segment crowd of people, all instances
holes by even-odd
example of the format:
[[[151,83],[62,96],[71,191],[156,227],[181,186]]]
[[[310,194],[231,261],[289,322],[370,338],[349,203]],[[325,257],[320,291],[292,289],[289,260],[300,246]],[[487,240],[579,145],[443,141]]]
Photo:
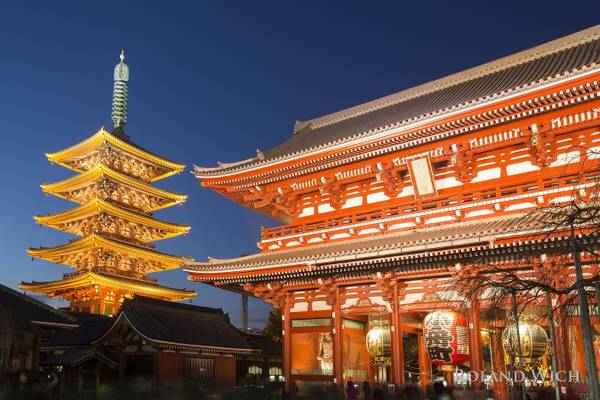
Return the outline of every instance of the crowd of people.
[[[359,384],[349,379],[344,388],[344,394],[337,392],[335,385],[329,386],[332,390],[328,392],[321,390],[309,394],[309,398],[322,399],[369,400],[393,400],[397,399],[408,400],[458,400],[475,399],[482,400],[495,399],[492,390],[460,390],[454,391],[452,386],[441,380],[437,380],[427,387],[426,391],[416,382],[410,382],[403,386],[401,390],[389,392],[386,386],[366,380]],[[525,400],[542,400],[554,398],[554,390],[550,388],[535,389],[527,388],[525,395]],[[509,400],[522,400],[520,386],[514,385],[509,392]],[[296,382],[292,382],[289,399],[295,400],[299,399],[299,389]],[[567,400],[580,400],[579,396],[569,386],[566,396]]]
[[[419,385],[412,383],[405,386],[403,390],[404,399],[409,400],[421,400],[426,398],[430,400],[454,400],[451,388],[446,386],[443,381],[435,381],[432,387],[432,393],[428,393],[426,397]],[[375,384],[372,391],[370,381],[366,380],[362,383],[362,399],[367,400],[386,400],[386,391],[379,384]],[[347,383],[345,392],[347,400],[358,400],[360,393],[359,386],[350,380]]]

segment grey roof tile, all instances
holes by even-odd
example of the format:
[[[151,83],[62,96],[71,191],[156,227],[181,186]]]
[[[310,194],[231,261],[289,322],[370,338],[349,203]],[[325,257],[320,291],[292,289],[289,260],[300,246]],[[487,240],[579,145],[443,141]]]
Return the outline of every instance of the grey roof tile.
[[[314,128],[307,127],[285,142],[263,153],[266,159],[272,159],[356,135],[366,131],[383,127],[412,119],[497,93],[508,90],[552,76],[595,63],[600,62],[600,40],[596,40],[518,65],[419,96],[351,118],[346,119],[339,122]]]
[[[0,284],[0,313],[11,320],[14,328],[26,330],[31,329],[31,323],[71,325],[76,326],[77,322],[76,319],[40,301]]]
[[[322,147],[332,143],[338,143],[362,136],[367,136],[385,127],[400,126],[404,123],[419,120],[426,116],[434,115],[469,104],[474,104],[488,99],[499,94],[504,94],[600,63],[600,25],[598,25],[521,52],[436,80],[354,107],[310,120],[297,123],[295,135],[274,148],[261,152],[262,156],[237,163],[225,164],[218,168],[195,168],[196,173],[212,175],[227,171],[241,169]]]
[[[513,216],[481,221],[460,222],[452,224],[419,228],[408,231],[322,244],[318,244],[304,247],[262,253],[230,259],[211,259],[207,262],[193,262],[185,264],[184,269],[191,272],[198,271],[211,271],[216,273],[220,271],[233,269],[240,270],[259,267],[269,267],[275,265],[293,263],[301,264],[308,263],[324,264],[335,261],[374,257],[381,255],[383,249],[387,255],[415,253],[419,251],[448,248],[471,243],[486,243],[502,234],[524,232],[536,227],[539,223],[536,218],[524,218],[523,213]]]
[[[224,313],[222,309],[212,308],[188,304],[169,302],[140,296],[136,296],[131,300],[126,300],[122,306],[122,312],[130,323],[142,334],[146,337],[154,340],[194,346],[206,346],[237,349],[252,349],[242,334],[230,322],[228,315]]]

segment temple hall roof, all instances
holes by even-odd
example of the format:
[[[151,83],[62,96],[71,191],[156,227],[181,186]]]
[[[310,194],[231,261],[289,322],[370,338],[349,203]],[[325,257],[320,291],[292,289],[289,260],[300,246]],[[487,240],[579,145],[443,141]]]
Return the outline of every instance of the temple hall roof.
[[[158,300],[136,295],[133,299],[126,299],[122,306],[117,320],[124,318],[134,329],[148,341],[170,345],[193,346],[235,350],[252,353],[256,351],[248,343],[241,332],[230,323],[229,316],[220,309]]]
[[[41,365],[48,366],[59,366],[66,367],[64,366],[73,367],[79,365],[91,359],[96,359],[114,369],[118,368],[118,363],[117,363],[101,353],[94,350],[90,347],[86,348],[73,348],[67,349],[61,352],[52,354],[40,363]]]
[[[431,120],[494,100],[499,100],[554,81],[583,72],[597,66],[600,61],[600,25],[598,25],[506,57],[353,107],[317,118],[297,123],[292,138],[269,150],[261,152],[255,157],[238,163],[222,164],[215,168],[195,167],[194,173],[198,176],[209,176],[232,172],[296,156],[365,138],[380,132]]]

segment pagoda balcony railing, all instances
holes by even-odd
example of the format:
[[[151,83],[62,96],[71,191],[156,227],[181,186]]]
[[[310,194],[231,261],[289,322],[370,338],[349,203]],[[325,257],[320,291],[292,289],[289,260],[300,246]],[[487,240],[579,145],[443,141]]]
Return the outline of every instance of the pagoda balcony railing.
[[[158,283],[158,279],[144,276],[140,276],[139,274],[135,274],[130,272],[119,271],[96,268],[91,271],[94,272],[111,275],[122,277],[130,279],[135,279],[141,281],[152,283]],[[72,278],[88,272],[87,270],[85,271],[77,271],[63,274],[63,279]]]
[[[351,231],[350,227],[358,225],[362,229],[376,227],[380,233],[386,231],[389,225],[396,224],[400,221],[412,221],[419,225],[423,223],[425,219],[417,220],[418,214],[444,209],[449,211],[432,213],[426,217],[451,215],[458,220],[464,219],[464,211],[456,212],[462,205],[465,212],[494,208],[493,202],[502,199],[495,210],[496,215],[504,215],[512,213],[528,211],[522,209],[508,210],[510,205],[524,202],[533,198],[536,205],[551,204],[553,199],[566,196],[572,193],[558,190],[562,187],[585,184],[594,181],[594,176],[586,176],[578,177],[575,169],[561,176],[549,176],[533,179],[525,177],[517,182],[492,188],[479,189],[474,185],[466,192],[463,187],[452,188],[457,192],[431,200],[416,200],[412,198],[405,200],[401,200],[395,205],[355,213],[316,220],[312,219],[306,223],[285,225],[271,228],[261,228],[261,235],[262,239],[258,246],[264,251],[282,249],[286,247],[286,242],[301,236],[305,239],[321,235],[324,241],[331,240],[328,234],[323,237],[323,232],[332,231],[341,233]],[[539,191],[552,192],[541,196],[534,196]],[[394,222],[380,223],[387,218],[393,218]],[[482,202],[482,206],[476,206],[477,202]],[[357,235],[355,230],[350,236]],[[468,204],[474,204],[471,209]],[[376,203],[371,206],[376,207]]]

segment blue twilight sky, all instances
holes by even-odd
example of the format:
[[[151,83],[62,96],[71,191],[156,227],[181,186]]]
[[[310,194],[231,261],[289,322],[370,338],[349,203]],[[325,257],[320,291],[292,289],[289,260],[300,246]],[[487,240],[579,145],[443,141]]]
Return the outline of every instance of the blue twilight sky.
[[[27,257],[26,247],[51,246],[65,242],[71,236],[33,223],[32,215],[58,212],[74,204],[42,194],[38,185],[71,176],[72,172],[49,164],[43,153],[63,149],[93,134],[101,125],[110,126],[112,71],[121,48],[125,48],[130,71],[128,133],[136,143],[166,157],[189,165],[185,173],[157,183],[160,187],[189,194],[187,203],[156,213],[159,218],[193,225],[190,235],[157,243],[160,250],[204,260],[207,256],[230,257],[257,251],[260,227],[274,222],[200,187],[189,171],[193,164],[212,167],[218,161],[237,161],[273,146],[291,136],[294,121],[308,119],[376,98],[546,41],[600,23],[600,1],[488,1],[466,3],[455,1],[271,1],[5,1],[0,4],[0,116],[2,191],[0,198],[0,282],[16,288],[20,280],[53,280],[69,269]],[[186,281],[186,274],[179,270],[157,274],[163,284],[197,289],[196,303],[224,308],[239,323],[240,297],[224,291]],[[251,300],[251,326],[261,327],[270,306]]]

